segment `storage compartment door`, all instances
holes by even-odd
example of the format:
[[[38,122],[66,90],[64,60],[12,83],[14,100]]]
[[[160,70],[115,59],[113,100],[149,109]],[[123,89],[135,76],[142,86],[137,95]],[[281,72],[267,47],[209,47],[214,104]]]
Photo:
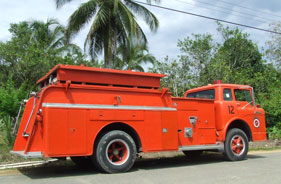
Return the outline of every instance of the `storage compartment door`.
[[[162,144],[163,150],[178,150],[178,132],[177,117],[177,113],[176,111],[172,111],[170,112],[162,112]]]
[[[43,122],[44,130],[44,139],[46,149],[45,150],[46,155],[50,156],[54,156],[65,155],[67,152],[67,124],[68,112],[66,109],[46,108]]]
[[[68,112],[68,154],[72,155],[76,155],[85,154],[86,152],[86,110],[76,109],[70,109]],[[89,144],[91,144],[90,141]]]

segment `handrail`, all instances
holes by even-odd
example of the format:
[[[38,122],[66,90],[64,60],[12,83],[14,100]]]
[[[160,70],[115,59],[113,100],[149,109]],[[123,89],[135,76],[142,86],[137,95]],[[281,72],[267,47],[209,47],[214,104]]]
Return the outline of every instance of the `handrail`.
[[[14,135],[12,136],[15,136],[17,132],[17,126],[19,118],[21,112],[22,106],[24,106],[26,102],[26,100],[24,100],[20,105],[20,107],[15,121],[12,134]]]
[[[31,112],[27,123],[23,133],[22,136],[24,137],[28,137],[29,135],[29,133],[26,133],[28,127],[33,113],[35,108],[36,102],[36,94],[34,97],[33,107]]]

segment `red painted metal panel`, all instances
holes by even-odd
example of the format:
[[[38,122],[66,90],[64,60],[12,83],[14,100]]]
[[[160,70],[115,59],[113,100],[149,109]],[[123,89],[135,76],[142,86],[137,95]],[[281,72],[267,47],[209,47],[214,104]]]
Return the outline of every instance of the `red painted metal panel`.
[[[179,145],[178,140],[178,129],[177,116],[177,112],[175,111],[171,111],[173,112],[162,112],[162,149],[165,150],[178,150]]]
[[[46,118],[44,119],[46,124],[44,134],[45,132],[46,140],[46,147],[45,153],[47,156],[66,155],[67,155],[68,151],[67,149],[67,145],[68,139],[67,141],[68,135],[68,123],[67,125],[68,119],[68,110],[66,109],[46,108],[45,109],[46,113],[45,114]]]
[[[87,118],[86,120],[86,115],[88,112],[88,110],[80,109],[70,109],[72,110],[68,110],[68,114],[67,131],[68,136],[67,143],[67,153],[70,155],[85,155],[86,153],[87,142],[86,141],[86,124]]]
[[[84,83],[99,84],[117,85],[130,86],[143,87],[160,88],[160,79],[166,75],[159,74],[139,72],[130,71],[125,71],[109,69],[105,69],[89,67],[81,66],[57,65],[47,74],[36,82],[40,83],[48,79],[52,74],[56,73],[58,81],[66,81],[68,80],[74,82],[80,82]]]

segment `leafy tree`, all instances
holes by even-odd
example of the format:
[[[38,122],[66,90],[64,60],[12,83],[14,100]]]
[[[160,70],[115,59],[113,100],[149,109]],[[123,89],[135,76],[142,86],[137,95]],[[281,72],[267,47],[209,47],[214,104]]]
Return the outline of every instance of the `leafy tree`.
[[[260,95],[260,102],[263,108],[265,109],[266,113],[267,130],[271,139],[281,138],[281,107],[280,109],[281,103],[281,83],[279,80],[279,86],[275,87],[270,87],[270,88],[267,93]]]
[[[137,40],[130,39],[127,43],[126,45],[120,45],[117,50],[116,60],[115,67],[113,67],[117,69],[128,70],[134,70],[144,72],[144,70],[142,66],[142,64],[154,64],[156,60],[154,56],[148,53],[149,52],[146,44],[138,42]]]
[[[4,134],[2,135],[5,139],[5,144],[10,145],[12,145],[14,138],[12,135],[13,122],[14,122],[16,118],[19,105],[22,101],[22,99],[26,98],[29,91],[27,88],[26,82],[22,84],[19,89],[16,89],[13,81],[12,80],[12,76],[9,76],[8,81],[0,86],[0,132]]]
[[[202,83],[200,79],[202,71],[208,66],[217,48],[215,43],[213,43],[213,40],[212,35],[208,34],[192,34],[192,36],[190,37],[185,38],[183,41],[179,40],[178,42],[178,46],[182,54],[179,57],[179,63],[184,63],[184,65],[188,65],[189,67],[188,66],[189,71],[185,71],[190,73],[190,82],[196,85],[201,85],[206,83]]]
[[[89,0],[84,3],[70,16],[66,31],[66,38],[69,39],[75,35],[88,23],[93,19],[90,29],[86,37],[84,46],[88,48],[90,55],[94,57],[104,52],[104,66],[107,68],[112,68],[115,64],[115,56],[119,45],[125,45],[129,38],[133,36],[145,43],[147,42],[146,36],[136,20],[136,16],[141,16],[149,26],[152,31],[156,31],[159,23],[156,17],[148,9],[132,0]],[[58,8],[62,6],[66,3],[73,0],[55,0]],[[159,0],[152,0],[158,3]],[[151,0],[146,0],[150,3],[151,3]]]
[[[80,50],[79,47],[72,44],[67,43],[64,36],[64,27],[59,24],[56,20],[51,19],[46,22],[36,21],[26,22],[28,21],[21,22],[17,24],[11,24],[9,31],[11,32],[12,38],[5,42],[0,42],[0,121],[0,132],[5,138],[5,142],[10,145],[13,141],[11,133],[11,129],[17,113],[20,102],[25,98],[27,98],[30,91],[36,89],[35,85],[37,80],[44,75],[55,65],[59,63],[66,64],[90,64]]]
[[[170,60],[167,56],[163,61],[159,62],[159,61],[154,64],[153,68],[149,68],[149,72],[166,74],[167,76],[161,79],[161,86],[167,88],[171,91],[173,96],[183,96],[187,88],[188,89],[194,87],[194,83],[192,81],[193,76],[190,72],[190,67],[187,62],[179,62],[176,60]]]
[[[267,48],[266,51],[266,55],[271,61],[276,66],[280,68],[281,66],[281,35],[279,34],[271,34],[271,38],[266,44]],[[272,24],[271,23],[271,27],[273,31],[281,33],[281,22],[276,22]]]
[[[63,31],[65,29],[54,20],[50,20],[45,23],[38,21],[27,22],[25,21],[18,24],[11,24],[9,31],[11,32],[12,36],[11,40],[4,42],[0,42],[0,83],[7,81],[7,77],[12,74],[15,87],[18,88],[25,82],[30,86],[34,86],[36,81],[46,73],[54,66],[59,63],[66,64],[79,64],[83,63],[87,64],[89,63],[81,52],[78,47],[72,44],[67,44],[65,41]]]
[[[221,37],[221,42],[214,42],[211,34],[196,35],[192,35],[192,37],[188,37],[183,40],[178,42],[178,45],[182,53],[179,57],[179,62],[186,61],[190,67],[190,75],[192,76],[192,80],[195,86],[205,85],[209,83],[213,83],[214,80],[221,80],[225,83],[232,83],[247,84],[251,85],[257,89],[256,92],[262,92],[266,91],[266,87],[261,85],[267,84],[267,80],[262,76],[269,75],[268,70],[271,70],[270,66],[266,65],[261,53],[258,49],[257,45],[250,40],[248,33],[242,33],[238,28],[232,29],[219,24],[218,28],[218,32]]]
[[[173,61],[173,67],[177,66],[177,71],[171,68],[167,68],[167,71],[161,69],[161,64],[159,68],[154,68],[154,71],[169,73],[171,70],[173,74],[180,73],[187,75],[182,80],[176,83],[184,83],[184,85],[177,84],[180,86],[184,86],[187,90],[191,87],[205,85],[209,83],[213,83],[214,80],[221,80],[225,83],[231,83],[248,84],[254,86],[257,93],[267,93],[267,85],[270,83],[268,79],[275,80],[276,76],[273,74],[275,70],[271,65],[267,65],[262,58],[262,54],[258,49],[257,45],[250,40],[248,33],[243,33],[238,29],[231,29],[220,24],[218,27],[218,32],[221,37],[218,42],[214,42],[212,35],[208,34],[195,34],[182,40],[179,40],[178,44],[181,54],[178,61],[177,60]],[[168,78],[173,78],[173,76],[168,76]],[[190,80],[186,83],[186,78]],[[162,65],[165,66],[166,62]],[[269,78],[265,78],[266,75]]]
[[[58,21],[54,19],[48,19],[46,23],[42,21],[38,21],[36,20],[29,23],[29,26],[31,30],[30,42],[39,46],[45,53],[49,53],[60,56],[63,56],[68,53],[71,52],[79,53],[81,51],[79,47],[75,44],[67,43],[65,36],[64,37],[65,27],[61,25],[60,25]]]
[[[269,124],[268,130],[270,134],[271,138],[281,138],[281,115],[280,110],[281,75],[280,68],[276,68],[277,59],[273,65],[268,63],[263,59],[263,55],[259,50],[257,46],[253,41],[249,39],[249,34],[243,33],[238,29],[231,29],[220,24],[219,25],[217,31],[221,37],[216,43],[210,34],[194,35],[186,38],[182,41],[178,41],[178,46],[182,53],[177,61],[176,59],[169,63],[167,59],[162,62],[157,63],[151,71],[154,72],[169,74],[166,78],[162,79],[162,83],[165,86],[170,88],[174,95],[178,96],[182,96],[185,91],[195,86],[205,85],[219,79],[226,83],[246,84],[254,87],[257,103],[260,103],[265,110],[266,114],[266,120]],[[276,42],[274,55],[278,60],[278,44]]]

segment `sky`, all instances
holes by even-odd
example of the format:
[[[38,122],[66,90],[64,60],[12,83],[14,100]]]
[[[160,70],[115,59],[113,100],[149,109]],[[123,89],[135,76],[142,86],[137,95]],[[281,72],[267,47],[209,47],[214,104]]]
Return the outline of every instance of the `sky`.
[[[265,29],[270,29],[269,24],[277,21],[281,19],[281,0],[161,0],[160,6],[163,6],[202,15],[234,22],[248,25]],[[147,6],[150,11],[154,13],[159,20],[160,26],[156,33],[151,33],[149,29],[141,19],[138,19],[144,31],[148,38],[150,51],[156,58],[161,60],[166,56],[172,58],[176,58],[180,53],[179,49],[177,45],[178,40],[182,40],[187,37],[193,34],[200,34],[209,33],[214,35],[215,39],[219,40],[220,38],[216,30],[218,24],[214,21],[169,11]],[[21,21],[25,21],[40,20],[45,21],[50,18],[56,18],[61,24],[66,25],[69,17],[85,0],[74,0],[70,3],[65,4],[62,8],[56,9],[55,0],[1,0],[0,13],[0,41],[6,41],[10,39],[11,35],[8,30],[11,23],[17,23]],[[264,47],[266,41],[270,40],[270,34],[268,33],[247,28],[239,27],[244,33],[249,33],[251,38],[260,48]],[[83,44],[90,25],[88,25],[74,38],[73,42],[83,48]],[[224,24],[234,28],[235,26]],[[144,2],[146,0],[138,0]]]

